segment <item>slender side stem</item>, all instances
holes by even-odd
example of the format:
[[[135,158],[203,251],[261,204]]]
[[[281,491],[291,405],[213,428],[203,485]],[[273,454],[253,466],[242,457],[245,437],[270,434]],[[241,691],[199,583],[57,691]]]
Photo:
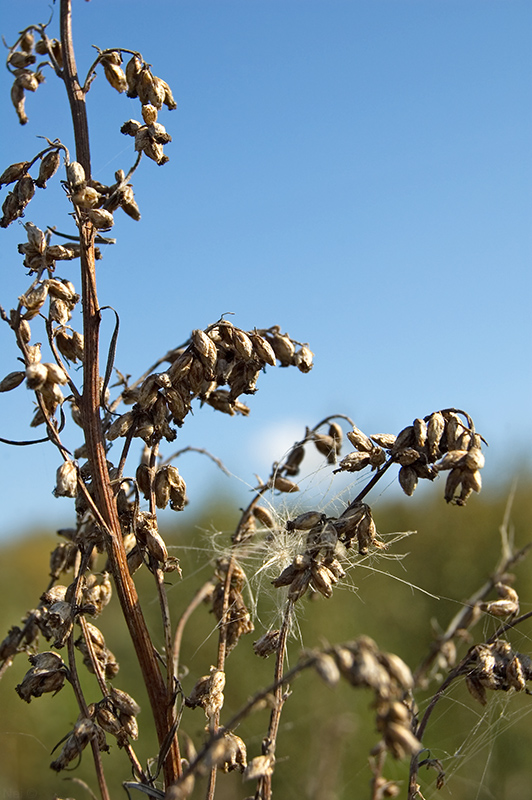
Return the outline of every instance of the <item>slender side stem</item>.
[[[284,684],[283,677],[284,663],[286,652],[286,644],[291,621],[294,602],[288,599],[279,638],[279,643],[276,660],[274,681],[276,685],[273,706],[270,717],[268,732],[262,743],[262,754],[274,757],[281,715],[284,704],[289,694],[289,686]],[[271,774],[260,778],[256,796],[262,800],[270,800],[272,793],[272,783]]]
[[[106,455],[100,417],[99,340],[100,314],[96,290],[94,243],[95,231],[90,222],[81,220],[79,225],[85,350],[84,355],[84,380],[82,409],[83,425],[97,504],[105,525],[107,551],[120,603],[138,659],[150,701],[159,743],[163,743],[168,732],[167,711],[169,700],[147,627],[140,606],[135,586],[129,573],[116,506],[106,463]],[[71,17],[71,0],[61,0],[61,34],[64,62],[64,79],[70,103],[76,144],[77,159],[84,167],[86,175],[90,177],[90,156],[88,126],[84,95],[79,83],[72,42]],[[181,770],[179,751],[176,738],[164,763],[165,782],[168,787],[180,774]]]

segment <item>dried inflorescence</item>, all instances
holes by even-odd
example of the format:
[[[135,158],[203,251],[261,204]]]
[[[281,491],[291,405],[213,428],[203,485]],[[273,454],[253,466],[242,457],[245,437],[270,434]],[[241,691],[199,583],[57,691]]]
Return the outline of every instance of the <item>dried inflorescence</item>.
[[[469,415],[455,409],[446,409],[432,413],[423,419],[418,418],[396,436],[389,434],[376,434],[367,436],[355,426],[347,435],[356,450],[342,459],[337,471],[357,472],[369,466],[373,470],[384,468],[391,463],[399,463],[399,482],[406,495],[411,496],[417,487],[419,479],[434,480],[441,471],[450,470],[445,489],[445,500],[463,506],[473,491],[480,492],[481,486],[480,470],[484,464],[484,457],[481,450],[482,438],[476,431]]]
[[[529,692],[526,685],[527,681],[532,680],[532,659],[528,656],[513,650],[510,644],[506,640],[497,639],[493,643],[477,645],[472,650],[467,664],[466,685],[473,697],[483,705],[487,703],[486,689],[497,691],[507,691],[511,690]]]

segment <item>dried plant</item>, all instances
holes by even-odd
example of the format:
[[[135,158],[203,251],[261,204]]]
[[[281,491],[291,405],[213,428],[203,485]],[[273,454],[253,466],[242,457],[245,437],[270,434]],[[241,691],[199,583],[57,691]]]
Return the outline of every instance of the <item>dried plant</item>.
[[[176,107],[171,90],[139,53],[126,48],[99,51],[82,84],[78,78],[72,41],[70,0],[60,0],[60,38],[48,38],[48,24],[29,25],[8,50],[7,65],[13,76],[12,101],[21,124],[26,122],[25,98],[42,84],[45,69],[63,80],[71,108],[76,147],[75,159],[57,138],[26,161],[8,166],[0,177],[0,185],[10,187],[2,204],[2,228],[25,216],[36,189],[46,190],[60,172],[77,232],[69,237],[26,220],[19,252],[31,281],[13,308],[0,314],[16,339],[22,365],[0,381],[2,393],[24,385],[35,394],[35,411],[29,427],[43,429],[42,437],[9,445],[48,441],[59,453],[54,495],[74,499],[75,523],[50,555],[50,582],[20,625],[14,626],[0,645],[2,675],[18,654],[27,653],[31,667],[15,690],[28,703],[46,693],[74,692],[80,715],[50,765],[57,773],[72,765],[86,748],[91,750],[101,798],[110,798],[101,754],[116,739],[135,777],[123,784],[150,797],[183,800],[191,796],[198,776],[207,777],[206,798],[214,798],[218,773],[241,772],[257,800],[268,800],[272,794],[280,720],[296,674],[311,669],[330,687],[342,682],[369,690],[379,739],[370,749],[371,799],[399,796],[400,784],[383,776],[387,758],[412,760],[407,798],[423,798],[418,773],[421,764],[435,768],[443,785],[444,767],[437,759],[423,758],[423,739],[433,708],[453,681],[464,680],[474,699],[485,706],[492,691],[525,692],[532,677],[532,659],[514,649],[503,636],[530,615],[519,615],[519,599],[508,572],[527,550],[514,552],[506,537],[503,557],[486,584],[460,610],[414,673],[397,655],[385,651],[369,637],[303,651],[294,665],[287,669],[287,654],[298,608],[309,595],[329,598],[361,561],[388,548],[376,528],[367,495],[391,468],[398,467],[398,481],[406,496],[412,496],[420,480],[432,481],[446,471],[444,501],[460,506],[481,489],[482,443],[470,415],[449,407],[417,419],[398,433],[366,435],[346,416],[336,413],[310,428],[257,486],[224,551],[215,558],[212,574],[174,622],[170,614],[166,581],[180,582],[180,561],[169,553],[159,527],[158,510],[168,507],[179,513],[187,504],[186,483],[175,462],[184,451],[165,457],[164,444],[174,442],[195,403],[229,415],[250,413],[241,396],[253,394],[266,367],[293,366],[305,374],[312,368],[312,351],[277,325],[245,331],[223,318],[190,334],[179,347],[172,347],[134,382],[122,375],[113,365],[118,325],[101,375],[96,261],[119,208],[137,222],[141,216],[131,181],[144,156],[161,166],[168,161],[164,146],[172,140],[159,118]],[[280,622],[256,637],[252,647],[258,657],[274,656],[273,679],[222,722],[228,656],[255,627],[246,596],[248,562],[280,596]],[[134,140],[131,168],[118,170],[107,185],[92,179],[85,102],[90,85],[102,73],[115,91],[139,99],[141,121],[127,120],[120,131]],[[157,737],[154,760],[144,766],[136,755],[138,703],[119,687],[119,664],[94,620],[103,613],[114,591],[118,596],[149,699]],[[317,451],[336,473],[364,473],[364,487],[333,516],[319,506],[285,518],[267,498],[298,493],[297,479],[309,448]],[[181,645],[191,614],[207,602],[217,622],[218,642],[208,674],[197,677],[188,696],[182,688]],[[158,652],[145,619],[133,576],[140,569],[151,572],[164,630],[164,651]],[[251,755],[236,731],[240,722],[267,699],[271,717],[258,754]],[[487,640],[472,644],[457,664],[456,649],[485,614],[503,620]],[[81,431],[81,446],[72,454],[62,441],[67,406]],[[206,716],[205,738],[195,742],[186,734],[187,721],[198,709]],[[63,274],[61,262],[80,259],[79,288]],[[438,683],[422,717],[415,697],[433,682]],[[89,693],[82,688],[78,672],[83,667],[95,676]],[[140,463],[131,468],[133,439],[143,441]],[[76,323],[81,299],[83,331]],[[109,386],[115,369],[117,378],[113,397]],[[345,437],[353,448],[342,456]]]

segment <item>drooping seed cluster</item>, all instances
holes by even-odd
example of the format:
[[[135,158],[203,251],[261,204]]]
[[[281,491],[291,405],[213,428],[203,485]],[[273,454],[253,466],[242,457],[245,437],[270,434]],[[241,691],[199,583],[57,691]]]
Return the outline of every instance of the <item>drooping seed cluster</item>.
[[[9,49],[7,59],[7,66],[14,78],[11,91],[11,99],[21,125],[27,124],[28,120],[25,110],[26,92],[35,92],[38,87],[45,79],[40,67],[49,63],[44,62],[34,67],[37,60],[36,55],[48,55],[52,53],[57,63],[62,62],[61,45],[57,40],[50,41],[45,35],[43,26],[30,27],[20,34],[20,36],[14,46]],[[34,29],[42,32],[40,40],[35,40]]]
[[[417,487],[419,479],[434,480],[441,471],[449,470],[445,491],[445,500],[463,506],[473,491],[479,492],[481,488],[480,470],[485,463],[481,448],[482,437],[476,433],[471,417],[463,412],[451,408],[433,413],[422,419],[418,418],[396,436],[389,434],[376,434],[367,436],[355,427],[347,435],[356,450],[340,461],[338,471],[356,472],[368,467],[374,470],[386,464],[388,460],[400,464],[399,482],[406,495],[411,496]]]
[[[133,409],[111,421],[104,435],[110,441],[131,435],[141,438],[150,446],[164,438],[169,441],[175,439],[176,433],[172,425],[181,426],[190,410],[192,401],[197,398],[200,402],[229,415],[249,415],[249,407],[237,399],[242,394],[256,393],[258,377],[266,365],[275,365],[277,358],[283,367],[292,364],[300,368],[303,358],[305,372],[311,366],[310,352],[306,346],[299,346],[276,326],[266,330],[246,332],[224,320],[206,329],[193,331],[187,344],[170,355],[171,362],[167,372],[149,375],[139,387],[124,394],[128,403],[134,403]],[[288,350],[292,355],[287,358]]]
[[[528,656],[513,650],[509,642],[499,639],[490,644],[482,644],[474,647],[467,665],[466,683],[469,693],[484,706],[487,702],[486,689],[506,692],[510,690],[529,692],[525,682],[532,680],[532,659]]]

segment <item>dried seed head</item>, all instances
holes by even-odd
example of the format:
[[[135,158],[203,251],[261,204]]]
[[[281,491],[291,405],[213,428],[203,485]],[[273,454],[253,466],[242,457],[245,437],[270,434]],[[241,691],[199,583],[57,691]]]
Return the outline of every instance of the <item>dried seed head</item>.
[[[318,525],[322,525],[326,518],[322,512],[316,511],[309,511],[311,512],[306,512],[300,515],[293,520],[288,520],[286,524],[287,530],[309,530]]]
[[[213,373],[216,364],[217,356],[217,350],[215,345],[211,338],[201,329],[195,329],[192,333],[191,339],[195,350],[204,367],[211,373]]]
[[[313,353],[305,344],[295,353],[292,360],[292,364],[298,368],[301,372],[306,374],[311,371],[313,364]]]
[[[141,216],[139,208],[134,198],[134,193],[131,186],[127,185],[120,191],[119,198],[120,206],[125,213],[133,219],[137,221],[140,220]]]
[[[396,440],[396,436],[389,434],[374,434],[369,437],[380,447],[389,450],[394,446]]]
[[[364,470],[370,463],[370,454],[367,452],[356,452],[346,455],[340,462],[338,468],[335,472],[343,471],[354,472]],[[347,435],[349,437],[349,431]]]
[[[333,688],[337,685],[341,677],[339,668],[334,658],[329,654],[318,652],[314,654],[314,661],[313,665],[318,674],[327,685]]]

